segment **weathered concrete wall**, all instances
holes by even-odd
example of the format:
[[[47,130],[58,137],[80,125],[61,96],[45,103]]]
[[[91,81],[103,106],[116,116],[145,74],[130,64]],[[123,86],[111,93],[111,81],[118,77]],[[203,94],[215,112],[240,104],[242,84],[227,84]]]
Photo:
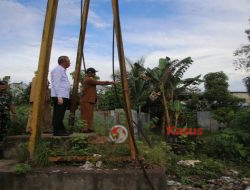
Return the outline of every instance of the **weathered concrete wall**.
[[[49,172],[32,172],[25,174],[16,174],[12,172],[0,172],[0,190],[149,190],[151,189],[143,174],[141,170],[137,169],[123,170],[113,170],[81,171],[63,171],[55,173]],[[163,170],[158,169],[156,170],[148,170],[149,176],[156,190],[162,190],[166,189],[165,180],[165,175]]]
[[[237,97],[245,99],[246,103],[246,105],[250,106],[250,94],[249,96],[248,92],[231,92],[232,95]]]
[[[218,128],[223,128],[224,126],[225,125],[218,123],[214,118],[213,120],[212,113],[209,111],[198,111],[197,114],[197,121],[199,126],[203,129],[211,132],[217,131],[220,129]]]
[[[9,136],[4,139],[3,144],[3,149],[2,147],[3,153],[3,157],[9,159],[17,159],[18,155],[20,151],[20,145],[23,143],[27,143],[29,138],[29,136],[27,135],[22,135],[18,136]]]

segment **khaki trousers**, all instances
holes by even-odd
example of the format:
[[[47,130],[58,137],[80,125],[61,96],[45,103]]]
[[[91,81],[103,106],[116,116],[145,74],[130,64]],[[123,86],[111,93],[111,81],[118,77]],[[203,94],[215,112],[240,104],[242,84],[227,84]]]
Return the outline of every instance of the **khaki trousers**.
[[[95,104],[93,103],[85,102],[81,102],[80,106],[80,110],[81,120],[82,120],[86,121],[87,127],[87,129],[93,129],[93,120],[94,110]]]

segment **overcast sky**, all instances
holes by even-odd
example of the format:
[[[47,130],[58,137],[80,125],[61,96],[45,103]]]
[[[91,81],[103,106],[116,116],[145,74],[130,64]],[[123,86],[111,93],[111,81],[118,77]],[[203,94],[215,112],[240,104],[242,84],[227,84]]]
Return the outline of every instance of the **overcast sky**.
[[[120,0],[120,13],[124,47],[126,57],[134,61],[144,57],[146,67],[152,67],[157,66],[159,59],[167,56],[173,59],[182,59],[186,57],[191,56],[194,62],[185,75],[185,77],[190,77],[202,74],[202,76],[210,72],[224,71],[229,76],[230,90],[235,91],[246,91],[244,86],[242,80],[247,74],[242,71],[236,71],[232,62],[236,59],[233,55],[233,52],[242,45],[248,43],[247,36],[244,31],[250,27],[249,23],[250,13],[250,0]],[[11,82],[30,82],[37,67],[45,13],[47,0],[0,0],[0,54],[1,58],[0,65],[0,77],[7,75],[11,75]],[[111,0],[91,0],[85,45],[84,53],[87,67],[94,67],[99,71],[98,75],[104,80],[109,80],[112,73],[111,53],[112,49],[112,17]],[[68,55],[71,60],[71,66],[68,70],[68,74],[74,70],[78,42],[80,19],[80,0],[59,0],[56,24],[50,64],[50,72],[57,64],[57,58],[61,55]],[[116,60],[116,68],[118,68],[118,64]]]

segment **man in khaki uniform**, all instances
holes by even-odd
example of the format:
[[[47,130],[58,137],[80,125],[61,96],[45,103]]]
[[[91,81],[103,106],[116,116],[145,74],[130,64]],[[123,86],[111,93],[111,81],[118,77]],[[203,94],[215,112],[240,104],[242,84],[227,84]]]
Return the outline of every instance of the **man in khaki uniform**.
[[[107,81],[98,81],[94,78],[97,71],[93,68],[88,68],[86,72],[87,74],[83,82],[83,86],[82,95],[80,101],[80,108],[81,120],[83,120],[87,123],[87,127],[88,128],[80,130],[83,132],[86,133],[94,132],[93,127],[93,117],[94,109],[97,99],[96,85],[113,85],[117,84],[117,82]]]
[[[47,86],[45,94],[44,112],[44,115],[42,116],[41,127],[43,133],[52,133],[52,129],[51,112],[51,107],[50,92],[48,86],[49,88],[49,83],[47,80]],[[33,77],[31,86],[30,99],[29,97],[30,108],[29,113],[28,120],[26,128],[26,132],[29,133],[30,133],[31,126],[31,122],[33,106],[34,99],[36,87],[35,89],[35,85],[37,76],[37,72],[35,72],[35,77]]]

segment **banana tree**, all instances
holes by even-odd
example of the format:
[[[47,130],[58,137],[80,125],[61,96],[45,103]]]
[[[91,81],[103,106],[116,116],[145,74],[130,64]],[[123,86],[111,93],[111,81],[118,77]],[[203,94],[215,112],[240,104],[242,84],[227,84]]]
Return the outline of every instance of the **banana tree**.
[[[132,61],[127,58],[126,57],[126,62],[128,66],[129,70],[128,75],[128,79],[130,90],[132,102],[132,105],[133,109],[138,110],[140,106],[141,107],[146,104],[146,101],[149,95],[151,87],[150,83],[148,81],[141,78],[140,75],[141,74],[144,62],[144,59],[142,58],[134,63],[132,63]],[[140,65],[140,67],[137,66]]]
[[[141,78],[140,75],[142,71],[141,68],[145,68],[143,66],[144,63],[144,59],[142,58],[135,63],[133,64],[127,57],[126,62],[130,70],[128,73],[128,79],[130,90],[130,94],[132,102],[132,108],[136,110],[137,112],[137,120],[138,134],[140,137],[140,131],[142,134],[141,122],[141,118],[140,120],[141,114],[141,107],[145,105],[150,93],[151,86],[149,82],[148,81]],[[140,67],[139,67],[135,65],[140,65]]]
[[[153,86],[153,91],[157,92],[160,91],[161,96],[164,109],[164,113],[165,121],[168,126],[171,126],[171,122],[169,114],[168,103],[167,97],[165,93],[166,92],[165,88],[165,84],[167,79],[171,73],[171,69],[170,71],[169,65],[171,65],[170,62],[163,62],[162,58],[161,60],[160,58],[159,66],[152,69],[148,68],[146,69],[140,65],[139,64],[135,64],[135,67],[139,68],[143,71],[142,74],[142,75],[147,76]],[[170,60],[169,58],[168,61]],[[168,64],[165,64],[166,63]]]
[[[167,125],[168,126],[172,126],[172,120],[170,116],[170,102],[172,102],[177,99],[179,94],[183,93],[187,87],[193,84],[197,84],[202,81],[198,78],[200,78],[200,75],[197,76],[193,78],[189,78],[184,80],[182,80],[182,78],[186,70],[189,68],[193,61],[190,57],[188,57],[182,60],[172,60],[168,57],[164,58],[159,59],[159,66],[152,69],[148,68],[147,69],[143,68],[139,65],[134,65],[141,68],[146,76],[149,78],[154,87],[153,90],[156,91],[160,91],[161,95],[161,97],[164,109],[164,118]],[[178,122],[178,119],[180,114],[180,109],[178,109],[179,111],[177,111],[175,119],[175,123],[177,126]],[[175,106],[179,105],[177,102]]]
[[[171,111],[173,111],[174,115],[175,123],[174,121],[174,125],[177,129],[178,124],[178,120],[181,112],[182,110],[182,105],[180,101],[178,100],[173,100],[175,101],[171,101],[170,104]]]

